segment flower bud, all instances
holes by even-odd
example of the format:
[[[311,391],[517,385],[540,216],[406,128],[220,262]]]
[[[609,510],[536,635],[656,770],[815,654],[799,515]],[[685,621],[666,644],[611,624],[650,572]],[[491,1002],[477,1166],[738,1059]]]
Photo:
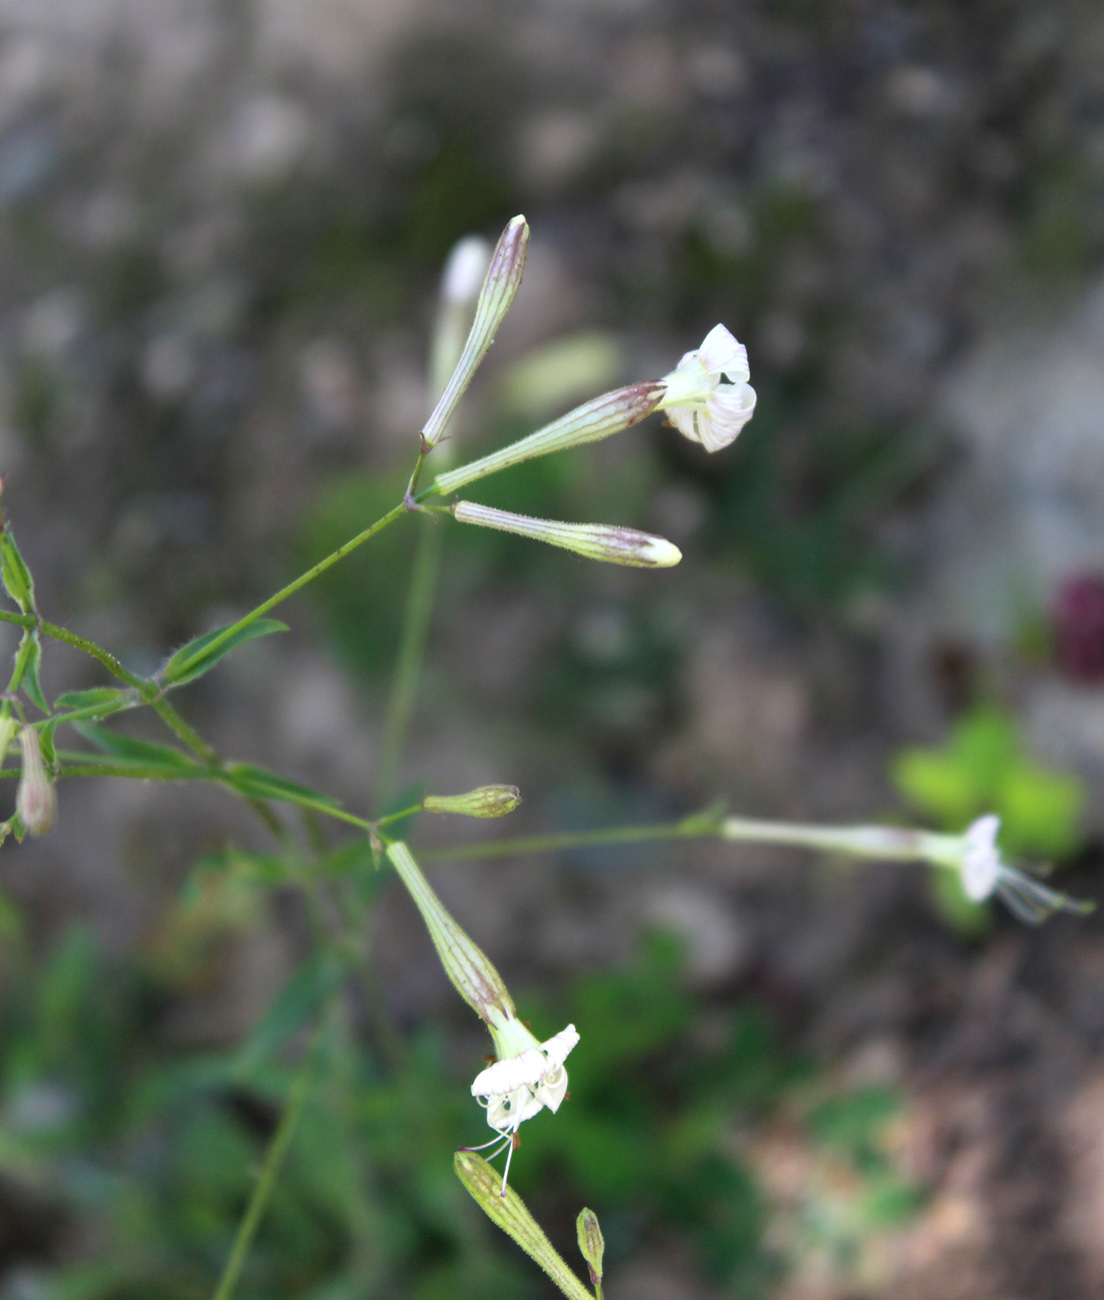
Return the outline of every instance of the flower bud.
[[[592,1285],[597,1286],[601,1282],[603,1271],[604,1240],[597,1217],[592,1210],[584,1207],[577,1219],[577,1236],[579,1248],[588,1266]]]
[[[23,826],[31,835],[38,836],[44,834],[51,828],[56,814],[57,802],[54,783],[47,773],[42,757],[37,731],[33,727],[23,726],[19,736],[22,752],[22,770],[17,789],[16,810]]]
[[[438,443],[459,400],[492,343],[496,332],[520,284],[527,250],[529,231],[524,217],[519,215],[512,219],[501,236],[490,263],[476,307],[475,316],[461,356],[432,414],[422,429],[423,444],[428,450]]]
[[[463,999],[489,1024],[516,1020],[516,1008],[499,974],[489,959],[452,918],[428,883],[405,843],[397,841],[387,847],[387,854],[423,917],[445,972]]]
[[[634,567],[657,568],[670,567],[680,562],[682,555],[678,548],[665,539],[628,528],[608,525],[575,524],[538,519],[459,500],[453,507],[453,514],[459,522],[478,525],[517,534],[574,552],[590,559]]]
[[[466,484],[528,459],[604,439],[639,422],[657,408],[666,391],[665,385],[658,381],[645,381],[604,394],[586,403],[527,437],[478,460],[438,476],[435,484],[442,494],[448,494]]]
[[[472,1152],[460,1151],[454,1155],[454,1170],[467,1191],[493,1222],[522,1248],[548,1275],[569,1300],[594,1300],[552,1245],[513,1187],[501,1187],[496,1172],[488,1162]]]
[[[504,816],[512,812],[522,800],[518,787],[501,784],[493,784],[478,788],[466,794],[453,796],[425,795],[422,808],[431,813],[447,813],[480,818],[494,818]]]

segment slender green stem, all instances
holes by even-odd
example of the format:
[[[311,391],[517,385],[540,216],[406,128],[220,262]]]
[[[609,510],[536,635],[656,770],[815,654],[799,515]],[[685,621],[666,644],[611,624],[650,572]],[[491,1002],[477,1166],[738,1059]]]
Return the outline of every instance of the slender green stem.
[[[414,814],[424,810],[422,802],[410,807],[377,819],[374,823],[375,828],[378,830],[383,827],[404,819]]]
[[[708,811],[674,823],[619,827],[497,840],[419,850],[419,856],[426,861],[500,857],[561,851],[579,848],[671,840],[714,839],[844,853],[857,857],[904,861],[932,860],[944,840],[956,846],[960,837],[939,836],[928,832],[888,826],[824,826],[720,816]]]
[[[239,1225],[230,1255],[211,1300],[230,1300],[256,1232],[271,1196],[278,1175],[291,1143],[312,1083],[322,1031],[320,1024],[294,1078],[282,1116],[268,1147],[262,1168],[245,1213]]]
[[[15,614],[8,611],[0,610],[0,621],[32,629],[37,625],[42,634],[82,651],[102,664],[113,676],[140,691],[156,692],[155,686],[127,670],[110,652],[90,641],[64,628],[46,621],[39,622],[34,615]]]
[[[152,702],[152,707],[161,719],[192,752],[212,768],[221,765],[219,755],[180,715],[166,699],[159,699]]]
[[[433,609],[442,544],[441,531],[436,519],[422,520],[419,541],[406,601],[401,642],[390,689],[376,790],[376,807],[382,807],[390,797],[399,769],[413,711]]]
[[[489,858],[563,851],[581,847],[614,845],[679,839],[716,838],[720,834],[717,827],[688,829],[685,822],[609,828],[591,831],[559,833],[492,840],[468,844],[419,849],[419,858],[426,860],[463,860],[477,858]]]
[[[208,657],[232,637],[297,592],[407,512],[408,508],[405,502],[401,502],[359,534],[345,543],[227,628],[193,655],[176,665],[172,679],[165,679],[165,685],[171,685],[174,679],[184,676],[198,659]]]

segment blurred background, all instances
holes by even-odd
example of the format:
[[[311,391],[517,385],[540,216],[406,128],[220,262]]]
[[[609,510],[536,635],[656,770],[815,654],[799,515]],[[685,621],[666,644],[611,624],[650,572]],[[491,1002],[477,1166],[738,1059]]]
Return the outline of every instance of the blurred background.
[[[444,793],[502,780],[523,788],[510,834],[674,818],[719,800],[746,816],[910,822],[953,831],[995,809],[1011,853],[1061,865],[1060,887],[1099,896],[1104,767],[1104,15],[1096,4],[659,0],[37,0],[1,0],[0,27],[0,447],[5,509],[36,577],[41,610],[150,673],[177,644],[239,614],[388,508],[404,487],[428,403],[425,373],[439,268],[455,240],[526,212],[533,234],[524,284],[452,432],[454,458],[489,450],[609,386],[664,373],[720,319],[747,343],[759,409],[733,448],[710,458],[656,419],[597,447],[520,467],[471,490],[478,501],[556,518],[624,523],[668,535],[686,555],[674,572],[607,569],[520,540],[444,525],[442,571],[403,781]],[[788,1300],[1079,1300],[1104,1288],[1104,946],[1101,920],[1057,919],[1038,932],[969,905],[918,870],[703,843],[442,864],[431,870],[442,897],[496,961],[542,1038],[573,1018],[583,1032],[567,1107],[529,1123],[510,1176],[569,1260],[578,1208],[590,1204],[603,1223],[610,1300],[775,1296]],[[209,1296],[249,1193],[316,990],[302,901],[243,808],[215,789],[77,779],[62,785],[57,829],[0,854],[0,1299],[165,1300]],[[450,1169],[451,1150],[486,1133],[467,1088],[486,1041],[443,977],[410,900],[353,842],[327,831],[322,859],[360,882],[374,979],[352,999],[238,1292],[243,1297],[548,1297],[552,1288],[467,1200]],[[312,783],[369,812],[416,528],[404,521],[284,608],[292,633],[246,647],[176,700],[219,751]],[[42,676],[48,695],[101,683],[81,657],[48,643]],[[430,847],[472,832],[419,824],[412,842]]]

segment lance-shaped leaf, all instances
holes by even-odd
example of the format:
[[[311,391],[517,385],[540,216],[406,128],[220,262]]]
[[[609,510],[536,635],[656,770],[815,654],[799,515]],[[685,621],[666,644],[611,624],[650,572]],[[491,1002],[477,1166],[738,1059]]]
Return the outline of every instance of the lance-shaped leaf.
[[[248,798],[273,799],[306,807],[317,807],[340,808],[340,801],[333,797],[291,780],[258,765],[237,762],[223,765],[221,774],[230,786]]]
[[[470,1152],[457,1152],[454,1157],[454,1168],[463,1185],[489,1218],[532,1258],[570,1300],[593,1300],[590,1294],[552,1245],[515,1190],[508,1185],[502,1193],[500,1178],[495,1169],[479,1156]]]
[[[34,583],[31,573],[22,556],[15,541],[10,525],[4,525],[0,533],[0,574],[6,592],[25,614],[36,613]]]
[[[89,710],[102,707],[105,712],[112,712],[120,704],[129,702],[136,697],[134,691],[108,687],[98,687],[89,689],[67,692],[58,697],[54,704],[55,709]]]
[[[186,754],[168,745],[127,737],[90,722],[78,722],[73,724],[75,730],[103,752],[126,763],[170,770],[175,770],[184,776],[205,770]]]
[[[504,231],[493,254],[476,307],[473,323],[459,361],[434,410],[421,431],[425,448],[431,448],[438,443],[459,400],[466,389],[494,339],[495,334],[520,284],[526,255],[529,233],[524,217],[519,215],[513,218]]]
[[[452,512],[457,521],[509,532],[577,553],[589,559],[632,567],[665,568],[679,563],[682,557],[678,548],[664,538],[620,526],[593,524],[576,524],[530,517],[460,500],[454,506]]]
[[[586,403],[527,437],[471,463],[437,476],[436,485],[441,494],[448,494],[471,482],[532,458],[602,440],[637,423],[656,409],[665,391],[664,385],[657,381],[646,381],[607,393]]]
[[[277,620],[269,619],[258,619],[235,632],[217,645],[211,645],[227,631],[227,627],[216,629],[193,639],[175,652],[158,674],[158,678],[166,684],[179,685],[191,681],[205,673],[234,649],[246,642],[275,633],[287,631],[287,625]]]
[[[330,954],[320,952],[311,957],[299,967],[272,1000],[260,1021],[249,1035],[237,1055],[235,1072],[239,1077],[251,1074],[264,1064],[326,1004],[339,987],[345,972]]]
[[[51,712],[40,682],[39,672],[42,654],[41,640],[37,629],[27,629],[24,633],[21,645],[29,643],[21,683],[24,692],[34,705],[44,713]]]

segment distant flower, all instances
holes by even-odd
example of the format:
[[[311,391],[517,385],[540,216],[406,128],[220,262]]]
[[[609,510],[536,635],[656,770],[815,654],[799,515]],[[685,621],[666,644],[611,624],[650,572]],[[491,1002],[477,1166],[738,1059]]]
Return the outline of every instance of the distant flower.
[[[504,1056],[478,1074],[471,1086],[471,1092],[487,1110],[487,1122],[498,1136],[477,1149],[499,1144],[489,1159],[509,1148],[500,1194],[505,1195],[507,1176],[520,1125],[546,1107],[555,1114],[566,1096],[568,1083],[564,1061],[580,1039],[574,1025],[569,1025],[544,1043],[539,1043],[520,1021],[514,1019],[510,1022],[492,1027],[492,1034],[499,1049],[521,1048],[513,1054]]]
[[[709,453],[721,450],[734,440],[754,412],[756,393],[748,384],[750,374],[745,349],[724,325],[718,324],[708,334],[699,348],[685,354],[674,371],[663,378],[668,389],[659,407],[667,412],[672,422],[685,437],[701,444]]]
[[[1063,893],[1050,889],[1031,877],[1003,862],[996,842],[1001,820],[995,815],[989,814],[974,821],[961,838],[960,876],[964,892],[974,902],[980,903],[995,895],[1024,923],[1039,924],[1054,912],[1064,911],[1080,914],[1093,910],[1093,904],[1072,899]]]

